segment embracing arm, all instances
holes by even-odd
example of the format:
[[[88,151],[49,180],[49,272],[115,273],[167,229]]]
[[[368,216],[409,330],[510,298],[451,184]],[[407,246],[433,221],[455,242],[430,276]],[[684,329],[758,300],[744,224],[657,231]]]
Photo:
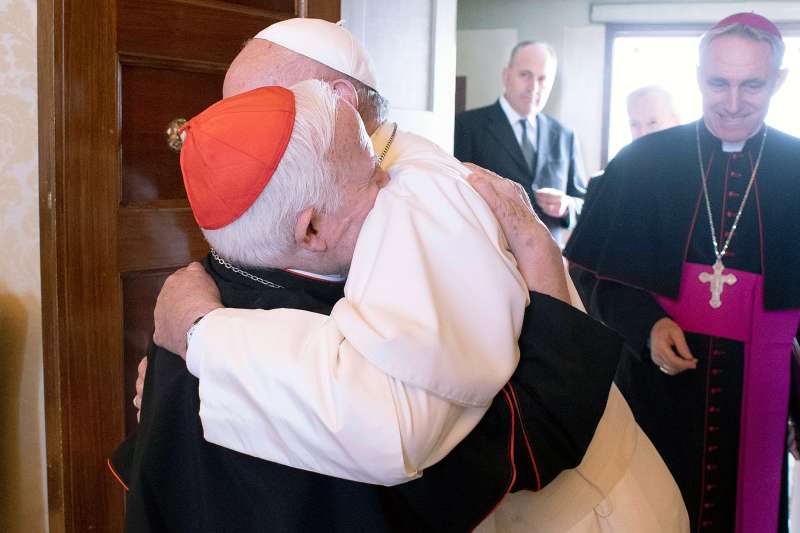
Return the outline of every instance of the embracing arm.
[[[520,362],[506,389],[514,403],[518,429],[515,433],[515,463],[517,474],[515,489],[538,490],[551,481],[563,470],[579,464],[588,448],[605,408],[623,344],[620,336],[583,312],[578,301],[571,305],[568,281],[558,248],[544,225],[534,216],[526,195],[517,185],[480,168],[472,166],[474,173],[469,180],[487,201],[497,216],[519,263],[519,267],[532,291],[519,340]],[[525,208],[513,199],[525,199]],[[528,251],[527,246],[538,241],[537,245]]]
[[[520,363],[509,384],[513,390],[519,413],[520,432],[526,441],[520,448],[530,450],[530,462],[524,457],[517,460],[519,488],[532,489],[546,485],[562,471],[579,464],[588,448],[605,409],[623,344],[621,337],[583,312],[545,294],[532,293],[519,343],[521,354]],[[524,467],[535,464],[535,472]],[[534,475],[539,483],[532,482]]]
[[[488,204],[501,226],[504,234],[517,261],[517,265],[530,291],[541,292],[568,305],[571,301],[566,277],[559,247],[547,228],[535,214],[528,195],[520,184],[503,178],[492,172],[473,164],[465,164],[473,172],[467,179]]]
[[[293,310],[253,311],[221,309],[209,313],[194,328],[188,354],[188,367],[200,380],[201,416],[206,437],[210,442],[261,458],[338,477],[387,485],[407,481],[444,456],[476,426],[495,394],[503,387],[517,364],[516,339],[528,293],[513,263],[499,247],[497,224],[474,219],[469,227],[477,235],[465,243],[463,227],[451,234],[448,224],[435,224],[424,231],[392,231],[404,220],[400,211],[376,204],[376,212],[385,214],[376,223],[372,214],[358,241],[371,238],[380,256],[356,253],[351,273],[363,281],[348,283],[349,297],[337,304],[331,317]],[[475,250],[489,257],[468,268],[458,264],[458,257],[426,257],[425,250],[437,250],[456,235],[460,250]],[[458,193],[470,197],[464,212],[471,216],[480,211],[475,192],[462,181],[457,184]],[[373,265],[372,260],[392,263],[359,273],[359,264]],[[423,246],[404,244],[402,234],[424,239]],[[399,253],[380,249],[391,242]],[[431,356],[458,353],[458,359]],[[552,263],[560,269],[557,248]],[[408,332],[419,343],[405,342]],[[494,224],[495,240],[486,238]],[[415,284],[397,282],[410,276]],[[464,314],[465,306],[480,307]],[[442,298],[458,289],[457,297]],[[480,251],[487,242],[493,249]],[[425,181],[427,187],[443,186]],[[440,269],[430,272],[432,263]]]
[[[443,457],[477,422],[485,409],[471,409],[446,401],[422,389],[408,386],[372,365],[346,342],[329,316],[297,310],[252,310],[223,308],[218,288],[199,263],[193,263],[169,276],[160,292],[155,311],[155,343],[186,358],[189,371],[198,378],[204,436],[209,442],[255,457],[340,478],[385,485],[401,483],[417,477],[421,470]],[[141,405],[141,386],[147,359],[141,362],[135,404]],[[191,328],[190,347],[187,355],[187,334]]]
[[[262,310],[218,309],[199,322],[190,342],[187,364],[190,371],[198,378],[204,436],[209,442],[250,455],[282,464],[346,479],[385,485],[401,483],[417,477],[423,469],[443,457],[478,422],[485,409],[463,407],[391,377],[365,359],[342,336],[335,322],[329,316],[289,309]]]

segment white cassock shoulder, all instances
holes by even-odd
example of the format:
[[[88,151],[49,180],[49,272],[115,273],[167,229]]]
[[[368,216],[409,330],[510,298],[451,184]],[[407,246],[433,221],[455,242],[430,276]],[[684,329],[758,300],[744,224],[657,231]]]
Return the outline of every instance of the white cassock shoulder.
[[[424,139],[399,132],[397,139],[403,151],[390,168],[391,182],[380,192],[359,236],[343,299],[334,308],[332,315],[345,337],[365,357],[389,375],[466,406],[487,406],[513,373],[520,358],[517,343],[529,294],[493,213],[465,180],[469,171],[455,159]]]

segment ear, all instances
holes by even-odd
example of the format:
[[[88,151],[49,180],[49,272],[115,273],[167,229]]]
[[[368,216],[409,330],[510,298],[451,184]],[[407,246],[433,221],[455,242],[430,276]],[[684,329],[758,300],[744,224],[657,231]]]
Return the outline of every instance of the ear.
[[[355,87],[350,81],[343,79],[338,79],[331,82],[331,86],[338,97],[348,102],[354,108],[358,109],[358,96]]]
[[[320,235],[317,227],[319,218],[316,210],[312,207],[306,207],[300,214],[296,222],[294,236],[296,245],[301,249],[313,252],[323,252],[327,250],[327,243]]]

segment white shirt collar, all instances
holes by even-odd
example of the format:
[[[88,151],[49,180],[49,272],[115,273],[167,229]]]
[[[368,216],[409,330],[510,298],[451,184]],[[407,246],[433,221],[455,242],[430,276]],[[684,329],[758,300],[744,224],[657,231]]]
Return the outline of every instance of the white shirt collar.
[[[724,141],[720,139],[712,132],[710,127],[705,123],[704,119],[701,119],[706,130],[714,137],[718,139],[721,143],[721,147],[723,152],[728,153],[734,153],[741,152],[749,139],[751,138],[759,132],[765,127],[763,121],[760,126],[751,136],[744,140],[735,142]]]
[[[499,98],[500,105],[512,127],[518,127],[520,119],[527,119],[529,126],[534,129],[536,128],[535,114],[529,114],[528,116],[524,116],[515,111],[503,94]]]
[[[746,144],[746,141],[732,142],[722,141],[722,148],[723,152],[730,153],[741,152]]]
[[[327,275],[314,273],[297,269],[287,269],[288,271],[302,276],[307,277],[314,279],[338,283],[344,281],[345,277],[341,275],[335,274]]]

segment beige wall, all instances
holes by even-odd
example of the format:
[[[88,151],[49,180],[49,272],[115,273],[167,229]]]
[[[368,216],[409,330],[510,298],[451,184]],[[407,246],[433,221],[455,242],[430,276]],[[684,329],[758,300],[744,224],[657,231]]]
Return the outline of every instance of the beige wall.
[[[487,105],[494,102],[503,90],[501,71],[504,64],[502,57],[508,55],[497,51],[510,51],[519,40],[518,31],[514,29],[493,29],[457,30],[457,75],[466,77],[468,83],[466,93],[466,108],[471,109]]]
[[[0,387],[0,525],[0,531],[16,533],[47,531],[46,510],[41,322],[37,147],[36,30],[36,0],[0,0]]]

